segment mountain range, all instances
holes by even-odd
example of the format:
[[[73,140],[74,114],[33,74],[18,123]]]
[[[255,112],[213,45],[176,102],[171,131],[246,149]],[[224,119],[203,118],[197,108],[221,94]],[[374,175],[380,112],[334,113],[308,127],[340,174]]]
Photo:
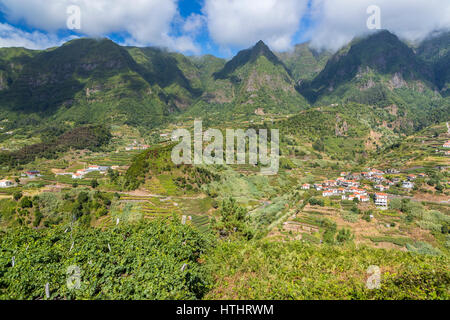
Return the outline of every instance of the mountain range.
[[[79,39],[70,41],[60,47],[37,51],[20,48],[0,48],[0,117],[10,121],[10,126],[22,126],[53,122],[77,124],[105,122],[154,127],[180,116],[204,116],[211,113],[236,115],[293,114],[315,106],[352,102],[389,110],[394,115],[405,120],[409,127],[416,129],[437,121],[443,121],[442,117],[449,114],[450,66],[450,32],[435,35],[415,46],[407,44],[388,31],[380,31],[363,38],[357,38],[334,54],[326,51],[316,51],[307,44],[298,45],[290,52],[277,53],[272,51],[261,41],[251,48],[242,51],[228,61],[210,55],[190,57],[156,48],[123,47],[107,39]]]

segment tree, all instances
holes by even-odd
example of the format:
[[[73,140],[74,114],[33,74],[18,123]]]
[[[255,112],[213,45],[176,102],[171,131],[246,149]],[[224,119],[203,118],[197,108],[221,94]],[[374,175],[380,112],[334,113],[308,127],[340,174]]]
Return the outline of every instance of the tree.
[[[319,139],[315,141],[312,145],[313,149],[317,151],[322,152],[326,149],[325,148],[324,144],[322,140]]]
[[[219,210],[220,218],[218,222],[214,224],[213,228],[219,232],[222,237],[237,236],[242,236],[247,239],[253,238],[253,232],[247,223],[247,210],[237,204],[236,199],[230,198],[223,201],[221,206]]]
[[[27,196],[23,198],[22,199],[20,203],[20,207],[23,208],[32,208],[33,206],[33,204],[30,198],[30,197]]]
[[[89,197],[87,193],[85,192],[80,192],[80,194],[78,196],[77,201],[81,204],[87,202],[89,199]]]
[[[325,231],[323,235],[323,239],[324,243],[330,244],[334,244],[335,240],[334,241],[334,237],[336,233],[337,227],[336,223],[332,222],[328,220],[324,220],[322,223],[322,225],[325,229]]]
[[[38,206],[35,210],[34,214],[35,218],[33,224],[34,227],[38,227],[40,224],[42,220],[43,216],[43,215],[40,210]]]
[[[339,230],[338,234],[336,237],[336,241],[341,244],[353,240],[353,236],[350,230],[346,229],[343,229]]]
[[[111,169],[110,167],[107,172],[107,174],[111,182],[116,182],[119,176],[119,172],[116,171]]]
[[[23,195],[22,192],[18,191],[16,191],[15,193],[14,191],[13,197],[15,201],[17,201],[21,199]]]
[[[98,187],[99,185],[98,181],[96,180],[98,179],[93,179],[90,184],[93,189],[94,187],[94,189]]]

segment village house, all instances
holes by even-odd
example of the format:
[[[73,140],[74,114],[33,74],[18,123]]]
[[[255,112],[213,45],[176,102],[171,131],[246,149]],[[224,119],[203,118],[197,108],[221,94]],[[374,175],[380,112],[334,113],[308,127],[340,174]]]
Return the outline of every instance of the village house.
[[[80,179],[84,178],[84,177],[88,172],[85,170],[79,170],[74,174],[72,175],[72,179]]]
[[[328,180],[323,183],[324,186],[328,186],[333,187],[331,186],[336,186],[336,181],[334,180]]]
[[[396,169],[390,168],[391,169],[387,169],[386,172],[388,174],[396,174],[400,173],[400,171]]]
[[[309,185],[311,184],[303,184],[302,186],[302,190],[309,190],[311,186]]]
[[[322,185],[318,184],[314,184],[314,188],[318,191],[322,191],[323,189]]]
[[[333,190],[325,190],[324,192],[323,190],[322,196],[325,197],[329,197],[334,195],[335,194]]]
[[[380,176],[381,174],[381,176],[385,173],[381,171],[376,169],[373,169],[368,173],[372,176]]]
[[[89,172],[95,172],[93,171],[101,172],[105,172],[110,168],[107,166],[103,166],[91,165],[84,171]]]
[[[8,180],[0,180],[0,188],[8,188],[14,186],[14,183],[12,181]]]
[[[347,200],[352,201],[357,197],[353,194],[349,194],[351,195],[346,196],[348,195],[343,195],[342,198],[342,200]]]
[[[361,202],[368,202],[370,200],[368,196],[366,195],[357,195],[358,200]]]
[[[378,207],[382,207],[387,208],[388,204],[388,195],[384,193],[376,193],[375,196],[375,205]]]
[[[339,181],[339,183],[340,186],[349,187],[357,187],[359,186],[359,182],[352,180],[343,180]]]
[[[414,183],[410,182],[412,181],[405,181],[407,180],[403,181],[402,188],[408,189],[412,189],[414,187]]]
[[[125,149],[126,151],[137,150],[146,150],[150,148],[150,145],[146,145],[146,144],[143,145],[138,143],[137,140],[134,140],[132,144],[128,145]]]
[[[72,179],[81,179],[85,176],[83,174],[79,173],[75,173],[73,174],[72,175]]]
[[[445,143],[444,143],[443,147],[446,148],[450,148],[450,140],[448,141]]]
[[[25,176],[30,179],[35,179],[37,177],[41,176],[40,173],[40,171],[34,170],[30,170],[32,171],[28,171],[21,175],[24,176]]]
[[[407,178],[409,181],[413,181],[418,177],[416,175],[412,174],[411,174],[407,176]]]
[[[386,189],[387,189],[385,186],[381,185],[378,185],[374,186],[374,188],[382,192]]]

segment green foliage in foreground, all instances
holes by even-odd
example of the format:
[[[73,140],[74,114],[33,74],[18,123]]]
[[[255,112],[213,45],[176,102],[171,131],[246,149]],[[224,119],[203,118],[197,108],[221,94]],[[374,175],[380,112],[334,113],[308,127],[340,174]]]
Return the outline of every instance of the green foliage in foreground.
[[[191,227],[162,220],[104,229],[73,230],[73,241],[63,227],[42,230],[18,229],[2,235],[0,242],[0,299],[46,299],[45,286],[49,282],[50,299],[284,299],[449,299],[450,277],[448,257],[348,246],[314,245],[300,242],[232,241],[228,239],[215,246],[217,242]],[[367,270],[372,264],[381,268],[381,288],[372,290],[365,288],[369,275]],[[76,273],[68,273],[70,266],[79,266],[81,285],[79,290],[69,290],[68,281],[76,284]]]
[[[210,239],[189,226],[184,226],[179,223],[168,223],[165,219],[151,222],[116,227],[105,230],[96,229],[80,230],[73,230],[73,241],[68,230],[66,234],[63,227],[38,231],[24,228],[0,236],[0,299],[45,299],[45,284],[49,283],[51,299],[199,299],[206,293],[209,277],[204,266],[198,262],[199,257],[211,246]],[[81,273],[81,288],[77,290],[68,290],[67,279],[75,274],[67,274],[69,266],[78,266]],[[13,256],[15,261],[14,268],[12,264]],[[72,241],[74,245],[71,251]]]
[[[286,243],[276,242],[259,241],[255,242],[224,242],[216,248],[214,253],[207,262],[216,276],[216,288],[207,294],[206,299],[273,299],[277,300],[288,299],[430,299],[450,299],[450,271],[448,270],[449,260],[444,256],[435,257],[401,252],[392,250],[382,250],[365,247],[357,248],[307,244],[300,242],[290,242]],[[366,282],[371,275],[366,270],[372,265],[380,266],[381,274],[381,288],[372,290],[366,289]]]

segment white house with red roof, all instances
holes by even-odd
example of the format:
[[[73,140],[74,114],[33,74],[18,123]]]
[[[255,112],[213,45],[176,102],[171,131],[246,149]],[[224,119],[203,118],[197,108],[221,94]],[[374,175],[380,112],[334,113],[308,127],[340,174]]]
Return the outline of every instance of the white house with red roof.
[[[323,191],[322,196],[325,197],[329,197],[335,195],[334,191],[330,189],[331,190],[327,190]]]
[[[368,196],[366,195],[357,195],[358,200],[361,202],[368,202],[370,200]]]
[[[387,207],[388,205],[388,195],[384,193],[376,193],[375,196],[375,205],[379,207]]]
[[[386,189],[388,188],[380,184],[375,186],[374,187],[374,188],[382,192]]]

